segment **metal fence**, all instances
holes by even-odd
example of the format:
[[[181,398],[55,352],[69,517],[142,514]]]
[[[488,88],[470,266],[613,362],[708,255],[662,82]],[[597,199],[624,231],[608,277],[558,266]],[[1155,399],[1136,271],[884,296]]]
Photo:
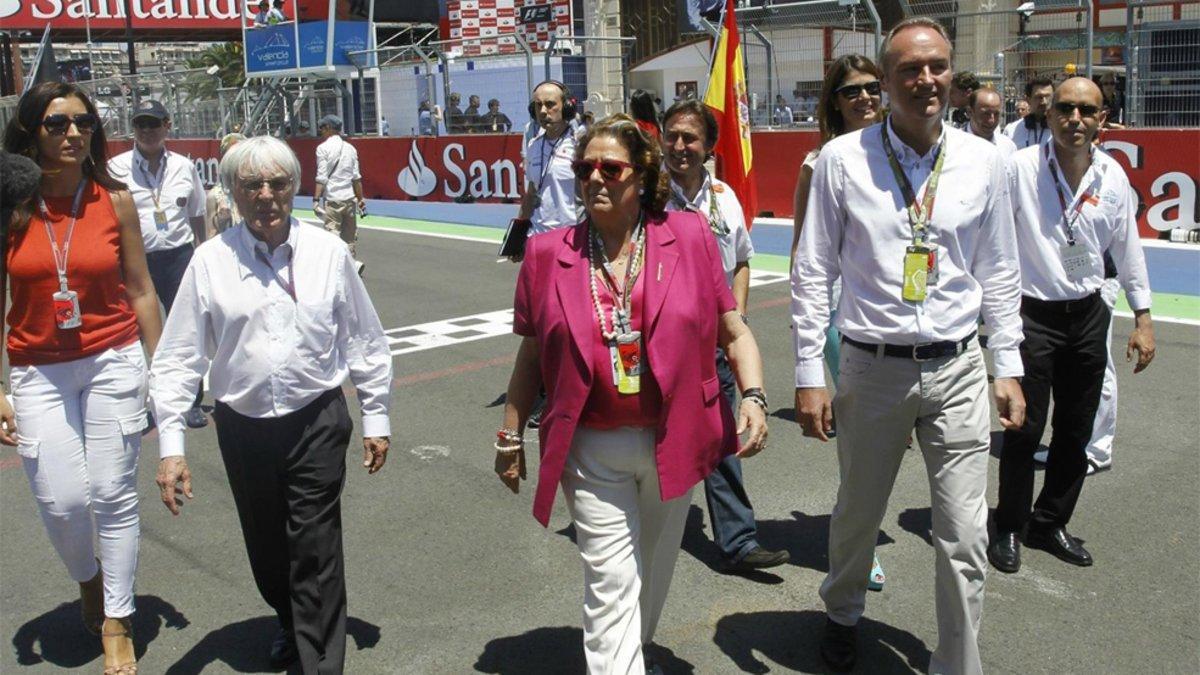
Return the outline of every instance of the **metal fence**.
[[[1117,91],[1125,94],[1118,107],[1121,123],[1132,126],[1200,126],[1200,2],[1169,3],[1161,0],[1135,0],[1127,4],[1124,51],[1127,73],[1124,83],[1117,81]]]

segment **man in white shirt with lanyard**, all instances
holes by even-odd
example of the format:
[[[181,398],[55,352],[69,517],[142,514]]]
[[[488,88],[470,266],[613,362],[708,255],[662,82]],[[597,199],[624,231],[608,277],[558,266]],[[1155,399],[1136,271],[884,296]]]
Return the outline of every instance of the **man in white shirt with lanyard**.
[[[525,152],[525,166],[526,184],[517,220],[528,219],[530,236],[565,226],[573,226],[579,222],[580,214],[576,201],[575,178],[571,170],[577,141],[571,121],[576,117],[576,105],[568,88],[561,82],[550,80],[540,84],[534,89],[529,108],[530,116],[541,127],[541,132],[529,142]]]
[[[989,85],[975,90],[969,95],[967,109],[969,120],[964,130],[986,140],[996,146],[1006,163],[1017,149],[1013,141],[1003,133],[997,132],[1002,115],[1003,100],[999,92]]]
[[[705,216],[717,242],[727,280],[742,318],[748,324],[747,305],[750,276],[749,261],[754,252],[740,203],[730,187],[709,174],[704,165],[717,141],[718,125],[710,109],[696,99],[686,99],[675,104],[667,110],[663,119],[663,157],[671,177],[671,197],[666,206],[667,211],[695,211]],[[787,551],[769,551],[758,543],[754,511],[745,488],[740,459],[731,455],[723,460],[705,481],[705,493],[712,529],[713,539],[722,552],[726,569],[733,572],[747,572],[785,564],[791,559]],[[717,372],[720,377],[723,393],[732,411],[737,409],[737,384],[723,350],[716,348]]]
[[[856,659],[856,624],[862,615],[878,531],[910,435],[915,431],[931,484],[932,538],[935,556],[938,643],[928,667],[931,673],[977,674],[983,671],[977,642],[986,570],[987,522],[986,485],[990,443],[990,410],[984,358],[974,335],[980,314],[990,329],[995,365],[994,391],[1001,424],[1015,429],[1022,423],[1024,403],[1020,387],[1020,278],[1004,162],[992,145],[943,122],[951,76],[951,45],[944,28],[934,20],[918,16],[896,24],[884,44],[880,62],[892,110],[887,122],[835,138],[823,147],[814,170],[808,206],[791,273],[796,350],[796,411],[805,435],[827,441],[835,408],[841,484],[829,527],[829,572],[819,591],[829,614],[819,653],[833,671],[852,669]],[[840,275],[843,289],[835,322],[843,338],[837,394],[832,405],[825,386],[823,349],[830,312],[830,287]]]
[[[365,209],[357,149],[341,136],[342,119],[335,115],[326,115],[318,121],[318,132],[324,140],[316,149],[317,164],[313,202],[315,211],[322,219],[326,230],[336,233],[348,245],[352,257],[356,258],[357,212]],[[356,260],[356,268],[360,275],[366,265]]]
[[[1137,353],[1136,374],[1148,367],[1156,352],[1150,311],[1151,292],[1136,223],[1137,204],[1127,177],[1118,162],[1091,145],[1104,120],[1102,92],[1090,79],[1076,77],[1066,81],[1056,90],[1048,118],[1052,138],[1040,146],[1018,151],[1011,164],[1013,205],[1022,272],[1022,315],[1025,339],[1020,349],[1025,371],[1023,387],[1028,397],[1025,425],[1005,432],[1000,464],[999,497],[995,513],[996,537],[987,550],[992,566],[1010,574],[1020,568],[1020,543],[1047,551],[1072,565],[1091,566],[1093,557],[1066,529],[1079,497],[1087,470],[1086,447],[1090,441],[1109,355],[1106,341],[1112,315],[1100,292],[1104,277],[1104,252],[1110,252],[1136,320],[1126,351],[1127,360]],[[1034,504],[1034,453],[1042,439],[1051,396],[1055,403],[1051,441],[1042,491]]]
[[[1046,117],[1054,89],[1053,81],[1047,76],[1037,76],[1028,81],[1025,87],[1025,99],[1029,106],[1029,112],[1023,117],[1009,124],[1004,130],[1005,135],[1012,139],[1018,149],[1039,145],[1049,137]]]
[[[202,179],[190,158],[167,150],[166,140],[172,128],[169,113],[160,101],[144,99],[136,107],[132,120],[135,142],[134,148],[111,159],[108,163],[110,174],[127,184],[138,211],[149,270],[159,297],[169,317],[182,278],[196,246],[204,242],[206,235],[206,208],[207,196]],[[191,408],[185,412],[185,422],[191,429],[207,426],[207,418],[200,407],[204,391],[199,385]]]
[[[192,499],[191,475],[186,462],[180,420],[194,386],[207,370],[214,398],[217,438],[240,521],[255,582],[264,599],[276,612],[282,626],[271,648],[270,665],[279,670],[298,660],[304,673],[342,673],[345,648],[346,609],[340,504],[353,425],[342,388],[348,376],[357,392],[362,413],[363,467],[371,475],[383,468],[389,446],[392,358],[383,328],[346,246],[330,232],[301,225],[291,214],[301,169],[295,154],[279,139],[261,136],[237,143],[220,163],[221,182],[246,218],[198,251],[181,284],[178,311],[169,316],[151,367],[150,389],[160,423],[160,461],[157,478],[163,503],[178,516],[177,493]]]

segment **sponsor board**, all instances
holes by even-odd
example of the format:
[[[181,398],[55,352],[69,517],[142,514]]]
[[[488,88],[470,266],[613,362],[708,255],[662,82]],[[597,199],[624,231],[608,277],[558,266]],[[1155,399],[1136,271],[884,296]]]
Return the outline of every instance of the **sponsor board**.
[[[0,0],[0,19],[5,29],[31,29],[42,30],[48,24],[59,29],[73,28],[84,29],[88,23],[85,19],[90,8],[90,24],[93,29],[124,28],[127,2],[132,16],[133,29],[206,29],[221,28],[240,31],[243,0]]]

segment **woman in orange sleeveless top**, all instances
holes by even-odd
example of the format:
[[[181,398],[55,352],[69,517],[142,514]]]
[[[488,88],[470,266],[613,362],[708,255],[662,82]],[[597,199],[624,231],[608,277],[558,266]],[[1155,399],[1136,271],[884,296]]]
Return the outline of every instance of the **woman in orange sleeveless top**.
[[[32,158],[43,171],[38,196],[12,216],[6,259],[12,305],[7,317],[12,405],[0,394],[0,443],[16,445],[52,544],[80,588],[83,618],[88,629],[101,635],[106,675],[127,675],[138,670],[130,628],[139,534],[136,474],[141,433],[146,424],[147,367],[139,337],[152,354],[162,329],[158,303],[147,268],[138,218],[129,192],[106,172],[106,140],[95,106],[80,89],[67,83],[44,83],[28,91],[18,103],[17,114],[4,133],[5,150]]]

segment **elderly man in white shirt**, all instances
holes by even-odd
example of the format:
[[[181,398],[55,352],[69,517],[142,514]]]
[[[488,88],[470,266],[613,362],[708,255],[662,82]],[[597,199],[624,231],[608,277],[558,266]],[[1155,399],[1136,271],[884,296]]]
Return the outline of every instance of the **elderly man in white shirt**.
[[[996,373],[995,396],[1002,425],[1015,428],[1023,422],[1019,320],[1020,278],[1004,163],[993,145],[942,122],[951,78],[951,45],[943,26],[921,16],[900,22],[889,34],[882,53],[883,80],[892,109],[887,122],[835,138],[823,147],[813,175],[807,209],[791,275],[796,349],[796,410],[805,435],[827,440],[835,407],[841,484],[830,524],[829,573],[819,590],[829,615],[819,653],[832,670],[852,669],[856,659],[856,624],[862,615],[877,534],[910,434],[915,430],[931,484],[932,537],[935,554],[938,643],[928,667],[931,673],[981,673],[978,639],[986,567],[987,523],[986,485],[990,434],[987,373],[974,331],[980,313],[991,330]],[[825,386],[823,356],[831,285],[840,275],[843,289],[835,322],[843,338],[838,391],[832,405]]]
[[[986,140],[996,146],[1006,163],[1017,149],[1011,139],[997,130],[1002,117],[1003,100],[999,92],[989,85],[975,90],[969,95],[967,109],[969,120],[964,130]]]
[[[128,186],[138,212],[149,271],[159,298],[169,317],[183,274],[191,259],[195,245],[205,242],[207,194],[198,171],[189,157],[168,151],[165,143],[173,126],[168,111],[159,101],[147,99],[138,104],[132,118],[135,144],[132,149],[109,159],[109,172]],[[192,405],[185,413],[185,424],[191,428],[203,428],[209,422],[200,407],[203,396],[202,384],[198,384]]]
[[[995,514],[997,535],[988,548],[989,561],[1003,572],[1016,572],[1020,566],[1020,543],[1044,550],[1073,565],[1093,565],[1093,557],[1066,529],[1080,495],[1087,468],[1086,448],[1091,438],[1109,357],[1107,339],[1112,313],[1100,294],[1104,279],[1104,253],[1109,251],[1135,317],[1135,327],[1127,345],[1126,356],[1138,355],[1135,374],[1147,368],[1156,353],[1150,310],[1151,292],[1136,223],[1137,204],[1125,173],[1115,160],[1094,148],[1093,141],[1104,120],[1101,90],[1088,78],[1071,78],[1058,87],[1047,119],[1053,138],[1040,146],[1018,151],[1011,164],[1013,205],[1022,271],[1022,316],[1025,340],[1021,347],[1028,410],[1024,427],[1006,431],[1000,465],[999,497]],[[1043,436],[1051,395],[1054,399],[1053,436],[1050,444],[1043,488],[1034,503],[1034,454]]]
[[[219,165],[222,183],[235,200],[244,220],[198,250],[180,285],[177,310],[169,316],[151,367],[150,389],[159,421],[161,458],[157,480],[165,506],[178,515],[177,490],[192,498],[191,475],[185,460],[181,416],[190,403],[190,393],[207,370],[214,398],[217,435],[257,586],[282,623],[271,650],[270,665],[280,669],[299,659],[304,673],[340,673],[344,659],[346,610],[339,497],[345,476],[345,454],[354,428],[341,387],[348,376],[357,390],[363,416],[364,468],[373,475],[383,467],[388,452],[391,355],[381,324],[344,243],[321,228],[300,225],[291,215],[293,197],[301,179],[299,161],[283,141],[269,137],[255,137],[236,144]]]
[[[749,262],[754,252],[739,200],[728,185],[710,175],[704,165],[717,141],[718,125],[710,109],[696,99],[686,99],[671,106],[664,115],[662,141],[664,162],[671,176],[671,197],[666,206],[667,211],[693,211],[704,215],[717,242],[727,280],[742,318],[748,324],[747,305],[750,276]],[[790,558],[788,551],[768,551],[758,543],[754,511],[745,487],[740,459],[731,454],[705,479],[705,495],[712,527],[713,539],[721,551],[727,572],[746,572],[785,564]],[[717,369],[725,399],[732,410],[737,410],[737,385],[724,351],[716,348]]]
[[[342,119],[335,115],[327,115],[318,121],[318,132],[324,140],[316,149],[317,165],[313,200],[315,213],[322,219],[326,230],[336,233],[348,246],[352,257],[356,258],[357,222],[357,212],[365,209],[358,154],[356,148],[341,137]],[[363,263],[355,261],[356,269],[361,274],[364,268]]]

